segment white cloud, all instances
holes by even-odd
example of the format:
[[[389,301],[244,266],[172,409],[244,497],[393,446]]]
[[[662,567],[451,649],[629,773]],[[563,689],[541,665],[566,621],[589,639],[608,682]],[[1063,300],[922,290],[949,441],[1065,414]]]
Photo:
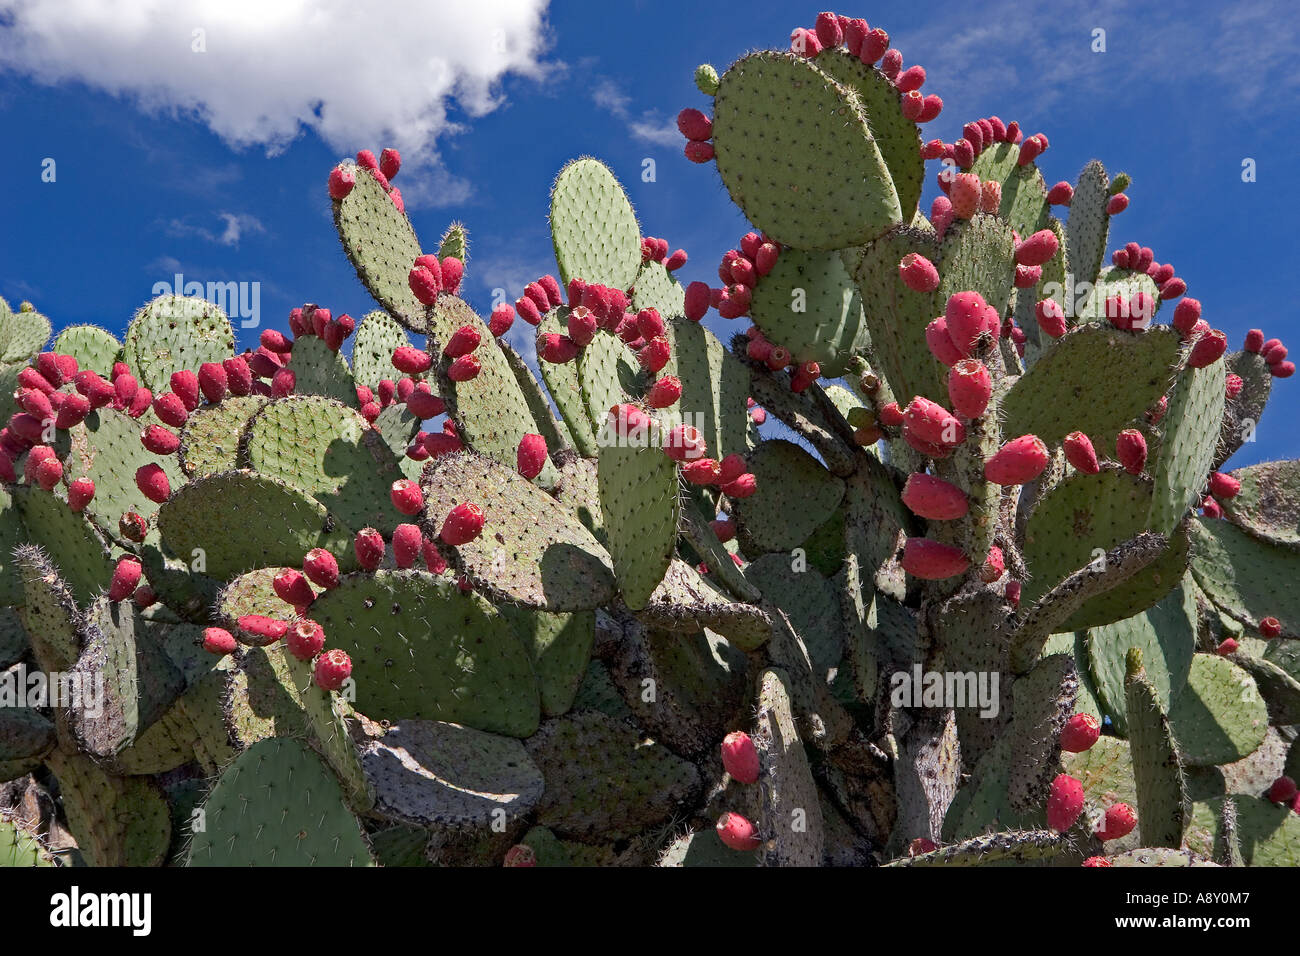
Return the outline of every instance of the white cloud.
[[[547,0],[482,0],[461,4],[399,0],[378,4],[341,0],[147,0],[111,4],[96,0],[0,0],[0,68],[28,75],[41,83],[79,82],[135,101],[143,110],[196,117],[234,147],[260,147],[275,155],[308,128],[346,155],[360,148],[399,147],[409,164],[437,166],[439,136],[457,131],[453,108],[471,117],[488,114],[503,102],[499,83],[510,74],[542,80],[550,67],[542,58],[550,40],[545,19]],[[454,182],[439,185],[455,199]]]
[[[682,137],[676,126],[675,118],[663,119],[661,114],[653,110],[647,110],[634,114],[630,108],[632,99],[609,78],[598,78],[590,93],[593,102],[626,125],[632,136],[636,139],[659,146],[672,147],[682,142]]]
[[[179,219],[171,219],[166,226],[166,233],[173,237],[196,237],[212,243],[233,247],[237,246],[243,234],[247,232],[261,233],[266,231],[260,220],[250,214],[238,214],[227,212],[219,212],[216,217],[223,223],[223,227],[218,231]]]

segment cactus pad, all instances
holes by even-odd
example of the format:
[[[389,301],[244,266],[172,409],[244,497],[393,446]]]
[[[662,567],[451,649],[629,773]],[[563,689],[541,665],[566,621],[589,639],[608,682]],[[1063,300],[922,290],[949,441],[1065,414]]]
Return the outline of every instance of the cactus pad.
[[[402,326],[386,312],[375,311],[367,314],[357,328],[352,351],[353,377],[357,386],[363,386],[375,391],[383,379],[395,381],[398,374],[392,363],[392,355],[396,349],[411,345],[410,340]]]
[[[182,430],[179,454],[181,466],[186,475],[192,478],[201,477],[232,470],[239,466],[239,445],[248,423],[267,402],[266,397],[251,396],[228,396],[219,404],[202,407],[190,415]]]
[[[645,606],[664,577],[676,547],[680,510],[677,469],[673,461],[657,447],[625,447],[609,444],[601,447],[597,477],[607,542],[619,588],[627,605],[634,610]]]
[[[1300,638],[1300,596],[1293,585],[1300,577],[1300,555],[1291,549],[1278,547],[1258,540],[1227,521],[1198,518],[1192,522],[1192,572],[1196,581],[1217,606],[1233,618],[1253,628],[1265,617],[1276,617],[1282,625],[1282,637]]]
[[[140,383],[157,395],[170,390],[170,375],[179,370],[197,370],[204,362],[220,362],[234,355],[234,334],[228,319],[219,307],[200,298],[163,295],[143,306],[136,314],[127,331],[123,351],[125,360]]]
[[[1269,462],[1235,470],[1231,475],[1242,483],[1240,491],[1236,496],[1221,502],[1228,519],[1262,541],[1300,551],[1300,460]]]
[[[91,369],[103,377],[108,378],[122,351],[122,345],[110,332],[92,325],[80,325],[66,327],[56,338],[51,350],[59,354],[71,355],[76,358],[80,369]]]
[[[1173,705],[1169,712],[1169,720],[1180,747],[1180,755],[1189,766],[1206,766],[1230,763],[1245,757],[1257,749],[1264,741],[1269,722],[1267,710],[1255,682],[1248,673],[1224,658],[1209,654],[1195,654],[1184,687],[1175,695]]]
[[[801,545],[817,528],[828,520],[844,498],[845,484],[841,479],[831,474],[807,452],[797,445],[782,439],[762,442],[749,456],[749,468],[756,478],[757,490],[751,497],[736,500],[733,505],[743,547],[756,554],[791,550]],[[794,500],[799,503],[796,509],[789,506]]]
[[[563,284],[575,277],[594,283],[621,289],[630,288],[641,266],[640,232],[634,211],[619,181],[604,163],[586,156],[566,164],[557,177],[552,189],[550,221],[555,254]]]
[[[1156,460],[1149,468],[1155,483],[1149,526],[1154,530],[1167,533],[1187,514],[1189,507],[1202,500],[1205,478],[1213,461],[1220,434],[1225,405],[1225,367],[1221,360],[1201,369],[1185,368],[1170,395],[1168,411],[1161,424],[1163,435]]]
[[[1072,197],[1066,231],[1067,259],[1077,282],[1094,282],[1100,272],[1108,238],[1109,218],[1105,210],[1109,199],[1109,180],[1104,167],[1099,161],[1093,160],[1082,170]]]
[[[334,222],[344,249],[360,280],[377,302],[404,327],[419,332],[427,330],[426,307],[416,299],[408,284],[408,275],[421,251],[418,239],[407,217],[399,211],[375,178],[362,170],[356,169],[356,185],[343,200],[334,205]]]

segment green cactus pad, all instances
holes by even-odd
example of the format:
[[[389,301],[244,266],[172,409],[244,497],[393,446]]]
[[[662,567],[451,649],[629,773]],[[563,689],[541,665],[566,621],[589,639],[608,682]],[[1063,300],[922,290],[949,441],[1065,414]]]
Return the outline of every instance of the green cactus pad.
[[[677,467],[658,447],[622,447],[609,443],[599,448],[598,485],[608,547],[619,589],[627,606],[635,610],[645,606],[664,577],[676,547],[680,510]]]
[[[1173,737],[1168,718],[1155,686],[1147,678],[1140,651],[1132,651],[1129,656],[1129,672],[1125,684],[1128,731],[1137,794],[1138,832],[1144,846],[1177,848],[1181,846],[1191,807],[1187,794],[1178,744]]]
[[[390,485],[403,476],[397,460],[380,435],[356,411],[320,396],[291,396],[268,403],[250,422],[242,442],[250,468],[262,474],[286,482],[314,497],[349,528],[373,527],[388,535],[401,518],[390,502]]]
[[[1045,824],[1045,817],[1041,809],[1031,813],[1022,813],[1012,808],[1009,801],[1010,781],[1010,754],[1011,740],[1005,734],[998,737],[975,765],[970,779],[958,792],[945,816],[942,831],[943,840],[962,840],[995,830],[1041,826]]]
[[[1300,460],[1269,462],[1235,470],[1230,474],[1242,483],[1240,491],[1235,497],[1221,501],[1229,520],[1260,540],[1300,551]]]
[[[1196,646],[1194,597],[1188,588],[1178,587],[1157,605],[1131,618],[1089,630],[1085,639],[1089,671],[1101,703],[1118,731],[1125,732],[1128,726],[1125,691],[1126,655],[1130,648],[1137,647],[1142,650],[1148,685],[1153,688],[1162,708],[1168,709],[1171,701],[1176,701],[1186,685]]]
[[[938,269],[940,262],[940,244],[931,232],[907,226],[892,230],[864,247],[861,259],[853,271],[863,301],[872,304],[865,312],[866,322],[875,351],[873,359],[900,404],[905,405],[914,395],[922,395],[937,401],[947,401],[946,380],[943,368],[930,351],[925,338],[925,327],[943,311],[945,301],[938,292],[920,293],[909,289],[899,276],[899,263],[907,254],[916,253],[932,261]]]
[[[404,327],[419,332],[427,330],[427,308],[416,299],[408,284],[409,273],[421,252],[419,241],[407,217],[398,210],[375,177],[357,167],[355,186],[343,200],[333,204],[334,222],[344,250],[358,277],[374,299]]]
[[[167,476],[171,491],[175,493],[187,481],[177,456],[160,457],[148,451],[141,443],[141,431],[149,425],[158,423],[151,411],[137,420],[123,412],[105,407],[92,412],[81,426],[72,432],[72,454],[68,460],[66,477],[68,481],[89,477],[95,484],[95,497],[85,511],[109,537],[119,537],[118,523],[122,515],[129,511],[137,512],[148,521],[160,506],[147,498],[137,485],[135,478],[138,469],[147,464],[158,464]]]
[[[606,666],[600,660],[593,660],[588,667],[574,701],[573,711],[596,711],[621,720],[632,719],[632,714],[613,682]]]
[[[632,312],[648,308],[655,308],[665,320],[683,317],[685,313],[684,290],[681,285],[662,263],[650,260],[643,263],[635,279],[631,301]]]
[[[1073,655],[1059,654],[1042,658],[1029,673],[1016,679],[1012,686],[1013,714],[1010,730],[1009,775],[1008,797],[1013,808],[1030,813],[1045,803],[1060,755],[1060,733],[1069,717],[1074,713],[1079,680]]]
[[[539,684],[542,712],[547,717],[560,716],[571,708],[590,660],[595,631],[595,612],[553,613],[532,610],[509,604],[503,604],[498,608],[512,623],[532,662]]]
[[[0,817],[0,870],[9,868],[51,867],[56,865],[53,857],[36,837],[26,832],[19,824],[4,817]]]
[[[402,326],[385,311],[374,311],[365,316],[356,331],[352,352],[353,375],[356,386],[364,386],[376,392],[380,381],[385,379],[395,381],[399,375],[392,363],[392,356],[396,349],[411,345],[410,340]]]
[[[1069,856],[1076,850],[1067,836],[1048,829],[1028,831],[1009,831],[978,836],[913,857],[903,857],[884,865],[891,867],[948,867],[985,866],[1001,864],[1033,864]]]
[[[840,664],[845,652],[838,594],[833,584],[812,567],[793,570],[794,561],[789,555],[776,553],[762,556],[746,567],[746,578],[761,590],[764,596],[783,610],[807,647],[816,679],[825,680],[829,672]]]
[[[1128,868],[1133,867],[1146,868],[1159,867],[1171,867],[1176,868],[1214,866],[1218,865],[1187,850],[1178,850],[1166,848],[1138,848],[1106,857],[1112,867]]]
[[[550,220],[553,245],[563,285],[576,276],[586,281],[624,290],[632,285],[641,266],[640,231],[634,211],[620,183],[604,163],[588,156],[567,163],[557,176],[551,192]]]
[[[1114,437],[1160,398],[1169,387],[1179,356],[1180,343],[1176,331],[1161,327],[1139,335],[1099,326],[1085,326],[1064,336],[1003,396],[1004,434],[1011,437],[1033,433],[1050,446],[1059,443],[1069,432],[1082,431],[1092,439],[1099,457],[1113,454]]]
[[[1236,398],[1226,401],[1219,446],[1212,464],[1216,471],[1246,443],[1255,441],[1258,425],[1271,391],[1273,380],[1270,368],[1261,356],[1253,352],[1237,351],[1225,357],[1226,372],[1238,375],[1243,381],[1242,389]]]
[[[745,572],[734,564],[731,551],[721,542],[697,507],[692,504],[684,504],[683,509],[682,535],[708,568],[708,573],[716,577],[726,589],[743,601],[758,601],[761,597],[760,592],[746,578]]]
[[[229,396],[217,405],[204,406],[190,414],[181,432],[180,462],[184,473],[193,479],[239,468],[239,444],[249,422],[267,402],[266,397],[251,396]]]
[[[109,584],[115,563],[110,558],[107,544],[85,514],[72,513],[64,500],[33,486],[19,489],[15,497],[19,512],[32,542],[41,545],[67,585],[78,604],[86,605]]]
[[[1014,257],[1014,243],[1010,226],[996,217],[979,213],[972,220],[955,222],[944,235],[936,265],[940,274],[940,285],[938,290],[939,314],[950,295],[969,290],[979,292],[988,304],[998,310],[999,315],[1006,315],[1014,285],[1015,266]]]
[[[1109,328],[1110,322],[1105,313],[1105,303],[1108,298],[1119,296],[1128,302],[1138,293],[1143,293],[1153,298],[1157,313],[1160,306],[1159,289],[1152,278],[1143,273],[1107,265],[1102,270],[1090,292],[1086,287],[1081,291],[1075,285],[1074,319],[1079,324],[1096,324]]]
[[[164,714],[185,688],[184,675],[174,666],[133,602],[110,603],[102,597],[88,609],[81,627],[82,648],[74,672],[85,687],[101,687],[101,707],[76,706],[68,710],[70,726],[83,752],[97,758],[112,758],[133,743]]]
[[[596,460],[581,457],[573,452],[565,451],[556,460],[560,477],[552,493],[556,500],[566,507],[595,537],[603,546],[607,541],[600,508]]]
[[[643,608],[637,611],[638,618],[651,626],[667,630],[692,633],[706,627],[724,636],[732,643],[745,650],[755,650],[770,638],[772,621],[764,610],[748,604],[733,602],[718,588],[683,561],[673,559],[662,581],[655,589]]]
[[[751,374],[748,366],[734,355],[703,325],[684,319],[671,320],[677,374],[682,384],[682,395],[674,409],[676,415],[696,427],[706,440],[709,455],[720,461],[729,453],[745,454],[751,445],[751,426],[746,405],[751,386]]]
[[[902,95],[892,81],[876,68],[865,64],[845,50],[836,48],[824,50],[813,60],[816,66],[841,85],[853,90],[859,97],[877,145],[890,173],[890,177],[897,193],[903,221],[911,221],[918,211],[924,176],[924,163],[920,156],[921,134],[917,124],[905,117],[901,110]]]
[[[1247,653],[1232,654],[1232,661],[1248,673],[1254,681],[1266,705],[1270,724],[1286,726],[1300,722],[1300,683],[1283,667],[1272,660],[1254,657]],[[1279,645],[1294,642],[1274,642]]]
[[[468,231],[464,224],[457,221],[453,221],[440,239],[438,251],[439,260],[449,257],[459,259],[464,264],[468,265],[468,254],[469,242]]]
[[[0,607],[0,668],[5,668],[21,659],[29,649],[28,637],[16,607],[24,603],[23,580],[15,565],[8,564],[8,573],[12,575],[14,590],[9,600],[10,606]]]
[[[755,853],[732,850],[722,843],[715,828],[706,826],[696,830],[692,830],[676,838],[664,851],[656,865],[663,867],[711,868],[724,868],[728,867],[751,868],[759,864]]]
[[[122,353],[122,345],[112,334],[101,328],[90,325],[67,326],[56,338],[52,346],[52,351],[76,358],[80,369],[91,369],[106,379],[110,377],[113,366]]]
[[[0,486],[0,603],[7,606],[16,606],[22,604],[22,581],[13,562],[14,549],[28,539],[28,535],[12,495],[7,487]],[[5,663],[5,652],[0,650],[0,667]],[[8,647],[8,642],[0,637],[0,647]]]
[[[1122,802],[1136,809],[1138,800],[1129,742],[1114,737],[1102,736],[1088,750],[1078,753],[1062,753],[1061,758],[1061,770],[1079,780],[1083,787],[1085,805],[1081,823],[1089,830],[1094,832],[1099,824],[1104,825],[1105,810],[1115,803]],[[1141,846],[1137,830],[1116,841],[1106,841],[1106,849],[1112,853],[1125,851]]]
[[[389,819],[442,831],[498,832],[522,820],[536,807],[544,788],[544,780],[520,741],[449,723],[407,720],[360,744],[360,762],[376,795],[375,812]]]
[[[498,339],[498,344],[524,396],[533,420],[539,429],[535,434],[540,434],[546,442],[548,454],[552,455],[574,444],[567,425],[563,420],[557,420],[553,412],[547,395],[531,369],[520,355],[506,341]]]
[[[783,244],[803,249],[833,250],[867,242],[905,219],[899,197],[868,121],[867,105],[859,94],[838,84],[814,65],[790,53],[760,52],[741,58],[722,76],[714,104],[713,130],[717,169],[732,198],[750,221]]]
[[[277,566],[251,571],[234,578],[221,590],[217,606],[218,617],[229,625],[234,625],[241,616],[260,615],[274,618],[287,619],[289,608],[274,592],[272,581],[281,569]]]
[[[47,765],[59,782],[62,805],[67,815],[68,825],[80,851],[89,865],[98,867],[119,866],[158,866],[166,856],[171,836],[171,825],[167,803],[153,781],[144,777],[119,777],[108,774],[86,756],[57,747],[47,758]]]
[[[760,816],[756,823],[764,842],[757,852],[763,866],[816,866],[821,864],[824,838],[822,813],[808,759],[795,727],[789,679],[782,671],[771,669],[763,672],[759,679],[758,716],[754,741],[760,757]]]
[[[419,430],[421,422],[402,404],[395,403],[383,409],[373,424],[373,429],[379,433],[398,462],[403,477],[416,481],[420,479],[425,465],[425,461],[418,461],[407,456],[406,452]]]
[[[1191,852],[1208,856],[1214,852],[1222,837],[1223,804],[1230,800],[1235,810],[1236,822],[1236,836],[1245,865],[1260,867],[1294,867],[1300,864],[1300,817],[1286,805],[1276,805],[1261,797],[1248,795],[1234,795],[1194,805],[1186,846]]]
[[[855,353],[865,350],[870,340],[860,293],[836,251],[810,252],[787,248],[780,256],[771,272],[759,280],[754,289],[750,315],[769,341],[788,349],[797,363],[818,362],[823,376],[834,378],[846,373]]]
[[[43,349],[51,334],[51,324],[46,317],[37,312],[29,310],[11,311],[7,303],[0,299],[0,362],[24,364]]]
[[[248,471],[230,471],[198,479],[178,491],[160,508],[158,524],[165,546],[188,561],[197,549],[203,552],[207,576],[226,581],[246,571],[260,568],[300,566],[304,555],[314,548],[324,548],[336,556],[345,570],[354,565],[350,531],[313,498],[280,480]]]
[[[581,389],[580,378],[580,359],[565,363],[538,362],[542,377],[578,452],[585,457],[595,457],[599,451],[593,427]],[[538,328],[539,334],[554,333],[566,334],[568,309],[563,307],[544,316]],[[603,338],[599,335],[593,344]]]
[[[381,572],[345,576],[339,587],[323,593],[310,608],[311,616],[325,629],[331,647],[341,648],[352,657],[357,709],[374,720],[413,718],[448,720],[491,732],[526,738],[538,727],[539,693],[528,655],[509,622],[476,593],[462,594],[452,581],[416,571]]]
[[[1220,434],[1225,404],[1225,367],[1221,360],[1201,369],[1185,368],[1170,395],[1168,411],[1161,424],[1162,438],[1155,462],[1147,466],[1156,484],[1148,526],[1156,531],[1166,533],[1185,517],[1189,508],[1201,502],[1206,478],[1212,464]]]
[[[753,495],[733,502],[734,516],[737,521],[742,547],[746,553],[788,552],[799,546],[821,525],[829,519],[844,498],[845,482],[831,474],[815,459],[799,446],[785,440],[769,440],[761,443],[749,456],[749,469],[755,475],[757,490]],[[789,507],[797,500],[798,508]]]
[[[21,706],[6,706],[0,709],[0,783],[16,779],[27,774],[41,766],[44,757],[55,744],[55,724],[34,707]],[[0,860],[3,860],[5,850],[3,833],[0,829]],[[18,675],[2,675],[10,680]]]
[[[295,375],[294,393],[300,395],[318,395],[333,399],[350,407],[358,407],[354,381],[346,360],[340,352],[332,351],[321,338],[314,336],[300,336],[294,340],[291,358],[287,366]]]
[[[635,354],[623,342],[613,335],[598,333],[595,339],[581,352],[576,360],[577,376],[584,408],[598,448],[602,443],[601,430],[605,425],[609,409],[614,405],[630,401],[640,393],[641,373]]]
[[[909,531],[911,518],[901,501],[898,489],[886,466],[872,458],[864,458],[858,471],[846,481],[844,543],[847,551],[855,556],[864,589],[873,586],[895,600],[903,600],[905,583],[903,571],[895,557]]]
[[[0,417],[7,422],[16,412],[20,411],[15,395],[20,390],[19,376],[26,365],[17,363],[6,365],[0,364]]]
[[[1067,258],[1077,283],[1095,281],[1100,272],[1108,238],[1109,218],[1105,210],[1109,199],[1109,182],[1104,166],[1094,159],[1082,170],[1072,197],[1066,231],[1067,239]]]
[[[73,668],[79,653],[78,625],[80,616],[75,595],[60,576],[44,550],[26,544],[15,551],[15,564],[23,587],[23,601],[18,613],[37,662],[45,673],[64,672]]]
[[[1254,680],[1248,673],[1224,658],[1209,654],[1195,654],[1186,684],[1175,696],[1169,719],[1184,761],[1191,766],[1207,766],[1229,763],[1246,757],[1263,743],[1269,724],[1267,709]]]
[[[553,612],[587,610],[605,604],[615,593],[611,557],[589,531],[564,507],[519,474],[487,457],[467,452],[441,455],[427,471],[423,484],[426,505],[424,530],[430,538],[437,536],[446,517],[459,503],[475,503],[485,515],[483,533],[474,540],[453,549],[457,568],[495,598]]]
[[[1196,581],[1217,606],[1234,619],[1256,630],[1261,619],[1269,616],[1277,618],[1281,624],[1283,637],[1300,638],[1300,596],[1293,584],[1300,579],[1300,555],[1293,550],[1259,541],[1227,521],[1199,518],[1192,521],[1192,572]]]
[[[274,738],[261,741],[248,748],[224,771],[207,796],[202,809],[203,828],[193,833],[187,866],[374,866],[360,823],[347,806],[335,776],[306,745],[293,739]]]
[[[702,783],[697,769],[659,744],[649,742],[631,725],[598,712],[578,712],[547,722],[525,745],[532,760],[542,772],[546,785],[535,821],[563,837],[590,842],[627,839],[654,825],[663,824],[686,809],[698,794]]]
[[[170,377],[173,372],[186,369],[196,371],[204,362],[220,362],[234,355],[234,334],[228,319],[219,307],[200,298],[169,295],[153,299],[139,310],[128,327],[123,350],[124,358],[141,384],[158,395],[170,390]]]

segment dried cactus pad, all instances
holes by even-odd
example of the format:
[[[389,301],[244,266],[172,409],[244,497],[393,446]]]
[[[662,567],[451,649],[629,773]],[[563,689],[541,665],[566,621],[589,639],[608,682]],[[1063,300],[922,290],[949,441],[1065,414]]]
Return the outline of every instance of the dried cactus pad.
[[[588,610],[606,603],[614,594],[613,568],[609,554],[569,510],[512,470],[487,457],[467,452],[440,456],[424,477],[426,533],[435,538],[445,517],[460,503],[475,503],[485,514],[484,530],[478,538],[455,549],[457,565],[475,585],[503,600],[549,611]]]

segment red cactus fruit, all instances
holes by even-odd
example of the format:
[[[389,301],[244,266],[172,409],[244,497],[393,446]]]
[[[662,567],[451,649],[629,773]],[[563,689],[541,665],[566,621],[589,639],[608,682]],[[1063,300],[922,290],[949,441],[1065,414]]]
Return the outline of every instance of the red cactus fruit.
[[[997,453],[986,461],[983,469],[986,480],[1005,486],[1025,484],[1040,475],[1050,460],[1046,446],[1038,437],[1031,434],[1018,437],[1003,444]]]
[[[942,580],[962,574],[970,568],[970,560],[960,548],[925,538],[908,538],[905,544],[901,564],[905,571],[915,577],[925,580]]]
[[[1077,753],[1087,751],[1096,743],[1100,736],[1101,724],[1093,715],[1085,713],[1076,713],[1068,719],[1063,728],[1060,737],[1060,746],[1063,751],[1071,753]]]
[[[479,505],[469,502],[463,502],[452,509],[444,520],[440,533],[441,540],[448,545],[460,546],[476,539],[482,532],[485,522],[485,517]]]
[[[1084,804],[1084,794],[1082,784],[1078,779],[1063,773],[1057,776],[1052,782],[1047,806],[1047,821],[1050,828],[1059,832],[1063,832],[1071,828],[1082,812]]]

